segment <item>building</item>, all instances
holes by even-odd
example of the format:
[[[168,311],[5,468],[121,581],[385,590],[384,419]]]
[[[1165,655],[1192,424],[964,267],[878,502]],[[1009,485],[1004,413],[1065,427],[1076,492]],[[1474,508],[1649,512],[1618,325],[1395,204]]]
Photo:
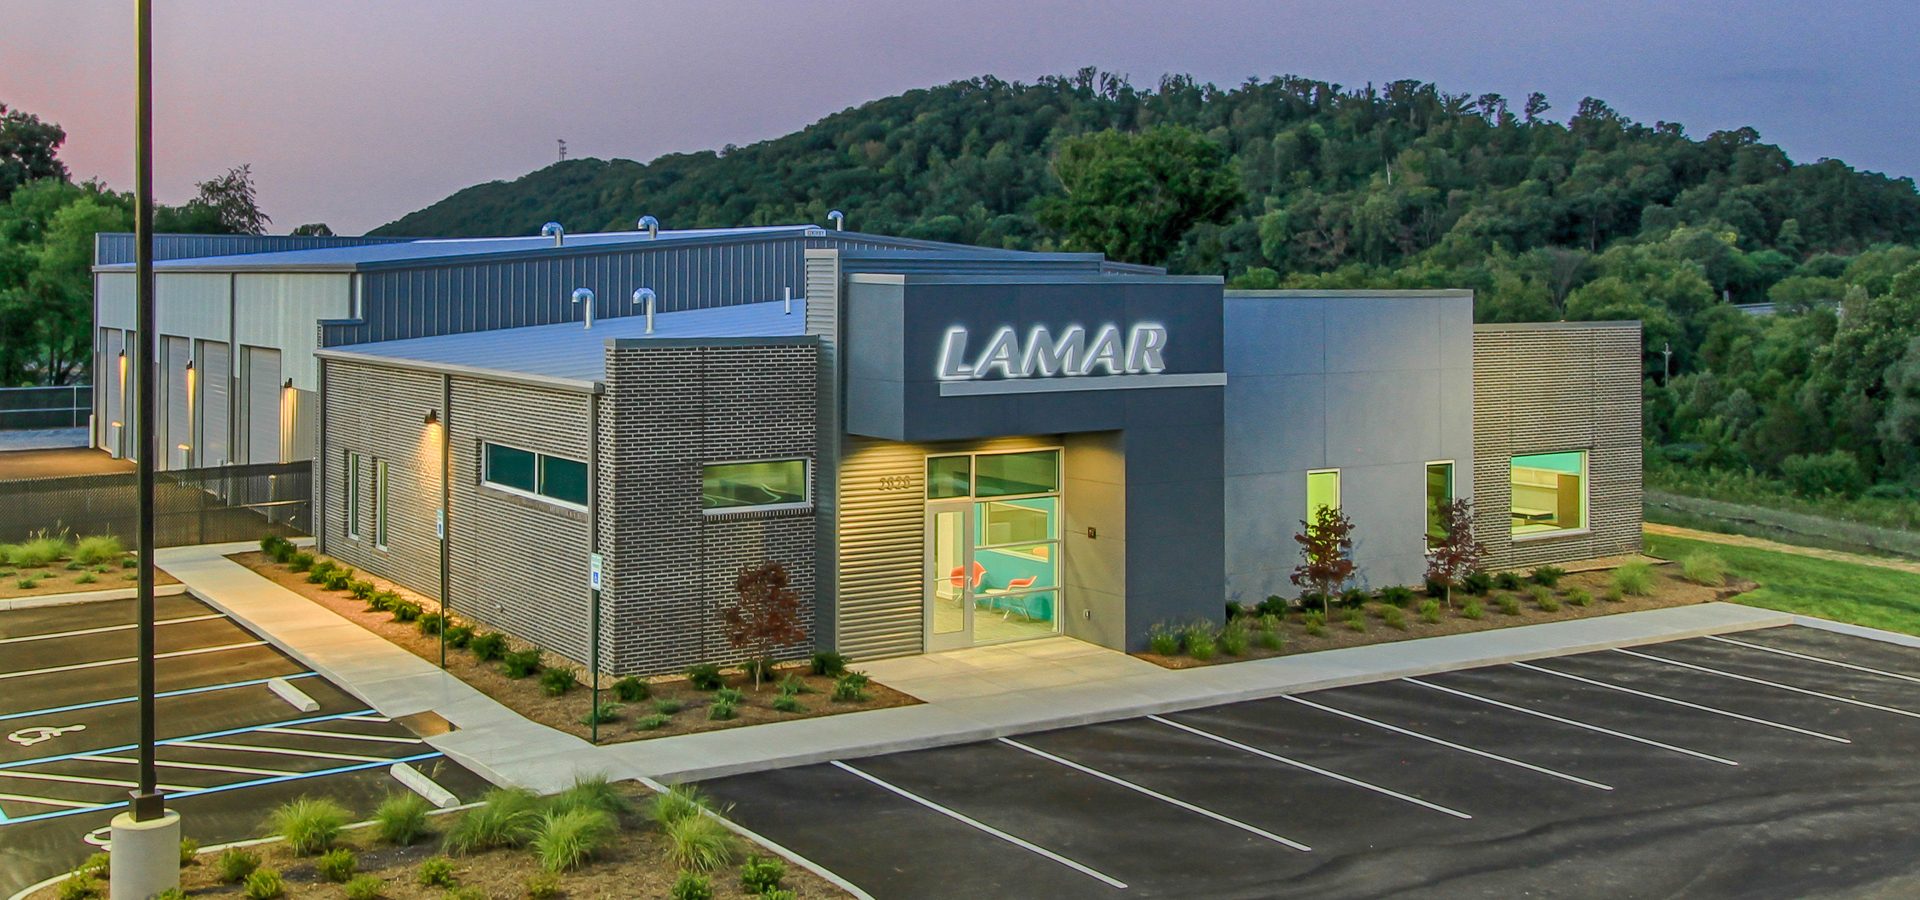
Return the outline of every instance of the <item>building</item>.
[[[610,673],[653,673],[734,657],[719,627],[739,567],[771,560],[786,564],[802,597],[811,645],[869,659],[1056,634],[1137,650],[1151,624],[1220,616],[1223,602],[1292,594],[1293,535],[1317,505],[1338,505],[1355,521],[1362,584],[1418,583],[1435,504],[1458,496],[1476,499],[1476,528],[1500,568],[1631,552],[1639,547],[1639,325],[1633,322],[1474,327],[1469,292],[1225,292],[1219,278],[1174,276],[1075,254],[1030,254],[847,238],[812,230],[782,279],[756,280],[744,259],[668,289],[648,271],[580,266],[538,281],[523,296],[541,312],[444,315],[430,335],[396,337],[395,313],[372,313],[365,286],[353,324],[322,323],[311,383],[318,539],[323,551],[577,661],[589,657],[597,577],[600,660]],[[456,310],[481,309],[494,281],[409,276]],[[603,312],[589,327],[567,298],[587,286]],[[653,289],[657,310],[604,302]],[[518,266],[563,248],[516,248]]]

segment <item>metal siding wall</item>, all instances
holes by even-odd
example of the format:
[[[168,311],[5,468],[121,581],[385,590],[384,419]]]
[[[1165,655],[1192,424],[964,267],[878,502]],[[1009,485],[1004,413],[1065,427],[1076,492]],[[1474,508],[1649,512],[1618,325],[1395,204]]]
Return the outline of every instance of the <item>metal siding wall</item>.
[[[1528,567],[1640,551],[1642,538],[1641,339],[1639,323],[1598,323],[1580,326],[1551,325],[1538,328],[1479,328],[1475,330],[1474,383],[1476,534],[1489,550],[1488,568]],[[1511,534],[1511,456],[1581,449],[1588,450],[1588,533],[1515,542]]]
[[[313,352],[317,345],[316,320],[345,318],[352,311],[351,276],[343,273],[287,273],[265,274],[241,273],[233,276],[235,319],[232,340],[236,343],[281,350],[283,378],[293,377],[296,389],[308,392],[316,390],[316,368]]]
[[[137,279],[133,273],[99,273],[96,282],[96,326],[127,330],[136,324]]]
[[[196,357],[196,370],[199,374],[198,387],[199,433],[196,441],[200,451],[197,464],[203,466],[219,466],[229,463],[229,449],[231,364],[228,344],[216,341],[200,341]]]
[[[242,431],[245,441],[245,461],[252,463],[281,462],[282,415],[281,410],[282,376],[281,353],[276,349],[248,346],[242,348]]]
[[[119,355],[125,346],[125,332],[116,328],[103,329],[102,354],[104,376],[97,374],[95,380],[103,384],[101,408],[94,411],[101,438],[101,447],[116,457],[123,455],[123,445],[125,406]]]
[[[839,632],[838,581],[838,506],[837,489],[840,459],[843,454],[844,433],[840,420],[840,406],[844,398],[838,371],[839,362],[838,333],[840,275],[838,254],[814,251],[805,257],[804,294],[809,300],[805,307],[806,331],[819,338],[815,379],[817,394],[815,425],[817,440],[817,483],[825,487],[816,496],[816,539],[819,569],[819,632],[815,636],[817,645],[826,648],[838,647]]]
[[[211,339],[227,339],[231,277],[224,273],[156,273],[155,299],[158,330],[161,335]]]
[[[165,336],[161,350],[162,371],[163,375],[161,403],[163,412],[161,441],[163,469],[180,469],[190,466],[190,455],[193,444],[191,404],[186,365],[191,356],[192,343],[188,338]],[[188,444],[188,450],[180,450],[180,444]]]

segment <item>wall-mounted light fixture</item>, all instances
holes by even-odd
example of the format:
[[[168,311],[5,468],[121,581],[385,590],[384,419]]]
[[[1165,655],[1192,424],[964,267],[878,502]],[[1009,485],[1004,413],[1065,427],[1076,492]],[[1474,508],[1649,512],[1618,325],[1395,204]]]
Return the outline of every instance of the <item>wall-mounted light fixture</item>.
[[[192,372],[195,368],[195,364],[193,360],[188,360],[185,365],[185,371]]]
[[[127,359],[127,353],[124,348],[119,350],[117,355],[118,359],[123,360]]]
[[[439,418],[436,410],[430,409],[425,415],[423,419],[423,425],[430,426],[438,424]]]
[[[294,383],[292,378],[288,377],[283,384],[283,389],[290,390],[294,390]]]

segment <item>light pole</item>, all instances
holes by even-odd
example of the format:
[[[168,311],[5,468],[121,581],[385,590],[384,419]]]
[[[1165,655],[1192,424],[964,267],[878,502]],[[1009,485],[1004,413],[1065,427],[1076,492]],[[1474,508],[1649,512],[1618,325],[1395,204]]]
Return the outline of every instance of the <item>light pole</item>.
[[[136,409],[138,506],[137,559],[139,744],[137,789],[133,792],[128,811],[115,816],[111,824],[110,896],[117,898],[150,897],[178,885],[179,814],[166,809],[157,785],[155,742],[154,474],[160,451],[155,423],[158,375],[154,278],[151,0],[135,0],[136,14],[136,193],[137,351]]]

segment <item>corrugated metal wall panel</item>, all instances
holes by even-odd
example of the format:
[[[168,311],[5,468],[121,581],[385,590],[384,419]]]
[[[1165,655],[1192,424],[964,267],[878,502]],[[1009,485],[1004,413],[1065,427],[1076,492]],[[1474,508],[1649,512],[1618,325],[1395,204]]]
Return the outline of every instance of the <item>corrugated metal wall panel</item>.
[[[837,254],[814,251],[805,255],[803,296],[809,298],[804,310],[807,332],[819,338],[816,362],[816,482],[816,541],[819,570],[817,581],[817,646],[837,649],[839,636],[837,593],[838,551],[837,486],[844,434],[840,424],[838,405],[842,399],[838,369],[839,268]]]
[[[351,236],[229,235],[177,234],[156,234],[155,239],[155,260],[159,261],[175,259],[392,243],[410,240],[406,238]],[[135,235],[130,233],[103,233],[96,234],[94,265],[109,265],[135,262]]]
[[[231,364],[228,343],[204,340],[199,343],[196,355],[196,370],[198,374],[198,452],[196,464],[200,466],[219,466],[229,463],[229,448]]]
[[[317,387],[313,351],[316,347],[316,320],[345,318],[352,312],[352,277],[344,273],[243,273],[232,276],[234,296],[233,343],[279,349],[282,354],[283,378],[292,377],[296,388],[312,393]]]
[[[123,435],[126,412],[122,380],[123,367],[120,354],[125,346],[125,332],[116,328],[102,328],[102,364],[96,368],[96,381],[102,383],[102,406],[96,413],[101,439],[101,447],[116,457],[124,455]]]
[[[249,463],[281,462],[282,415],[281,410],[282,377],[281,355],[278,350],[259,347],[242,347],[243,419],[241,425],[244,442],[244,459]]]
[[[192,341],[183,337],[164,336],[161,350],[162,377],[161,382],[162,432],[160,438],[162,468],[172,470],[188,468],[193,444],[191,414],[191,401],[187,363],[191,358]]]

